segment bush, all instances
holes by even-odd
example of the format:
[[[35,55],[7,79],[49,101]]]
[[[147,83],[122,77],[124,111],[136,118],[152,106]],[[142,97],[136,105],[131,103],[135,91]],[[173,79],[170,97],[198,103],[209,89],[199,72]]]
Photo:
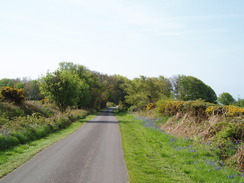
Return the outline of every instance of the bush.
[[[189,101],[168,100],[161,100],[157,102],[157,108],[159,113],[165,116],[173,116],[177,114],[178,113],[188,113],[193,116],[198,117],[206,118],[213,115],[218,115],[226,117],[234,117],[243,116],[244,114],[244,108],[243,108],[236,106],[231,105],[227,106],[218,105],[202,101],[203,100]]]
[[[174,130],[181,133],[183,132],[187,132],[189,126],[189,130],[193,131],[195,130],[194,136],[199,134],[205,140],[210,141],[213,145],[213,150],[217,150],[216,151],[221,159],[224,160],[226,164],[233,166],[237,166],[239,170],[244,170],[243,164],[244,164],[243,148],[244,138],[244,108],[239,107],[231,105],[227,106],[212,104],[201,100],[191,101],[164,100],[163,100],[162,100],[157,103],[157,109],[160,114],[165,117],[171,117],[175,116],[175,120],[180,118],[184,119],[180,125],[168,124],[170,128],[175,128]],[[198,125],[200,121],[203,125]],[[185,121],[185,115],[188,118]],[[199,128],[200,130],[201,133],[199,133]]]
[[[209,106],[206,110],[206,112],[209,116],[214,115],[223,115],[227,117],[231,117],[240,116],[244,115],[244,108],[243,108],[236,106],[231,105],[227,106],[215,105],[217,106]]]
[[[180,114],[185,115],[183,114],[187,113],[193,117],[195,117],[202,120],[207,118],[206,108],[207,110],[208,106],[213,105],[213,104],[205,102],[201,100],[191,101],[187,101],[169,100],[162,100],[157,103],[157,108],[159,113],[163,115],[168,117],[173,116],[180,113]]]
[[[23,89],[19,89],[11,87],[3,87],[0,92],[0,98],[3,98],[1,99],[8,102],[12,102],[16,104],[21,104],[25,99],[25,93]]]
[[[59,114],[49,118],[46,118],[42,116],[38,113],[33,113],[32,115],[21,117],[17,117],[10,120],[11,119],[5,119],[5,120],[1,126],[0,135],[0,150],[3,150],[19,144],[23,144],[29,142],[33,140],[39,139],[46,136],[51,133],[58,130],[63,129],[70,125],[73,122],[79,119],[84,118],[88,113],[87,111],[81,110],[70,110],[65,113]]]

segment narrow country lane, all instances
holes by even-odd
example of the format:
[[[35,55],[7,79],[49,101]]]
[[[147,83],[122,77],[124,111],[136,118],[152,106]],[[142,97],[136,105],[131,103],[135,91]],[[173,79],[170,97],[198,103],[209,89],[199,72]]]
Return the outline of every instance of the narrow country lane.
[[[5,177],[0,179],[0,183],[127,183],[128,179],[127,172],[123,156],[119,127],[117,119],[112,112],[112,108],[106,110],[91,121],[84,125],[77,131],[66,138],[51,146],[38,154],[29,161]]]

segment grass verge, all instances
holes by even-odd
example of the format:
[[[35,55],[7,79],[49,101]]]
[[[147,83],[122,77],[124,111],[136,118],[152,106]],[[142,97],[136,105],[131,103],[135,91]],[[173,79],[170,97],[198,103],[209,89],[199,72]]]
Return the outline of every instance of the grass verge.
[[[124,154],[130,180],[130,183],[144,183],[148,182],[152,183],[165,182],[170,183],[181,182],[185,182],[189,183],[194,182],[207,182],[215,183],[219,182],[224,183],[231,182],[240,183],[244,183],[244,175],[224,165],[224,163],[219,160],[215,152],[209,150],[207,145],[193,143],[194,141],[187,139],[180,139],[159,130],[156,126],[148,125],[148,119],[137,119],[132,115],[121,113],[116,114],[116,115],[120,123],[120,127],[124,152]]]
[[[0,151],[0,177],[2,177],[15,169],[25,162],[30,159],[36,154],[45,148],[64,138],[80,128],[84,123],[92,119],[96,115],[90,115],[85,118],[73,123],[65,129],[56,132],[49,135],[44,138],[37,140],[31,142],[23,145],[19,145],[15,147],[2,151]]]

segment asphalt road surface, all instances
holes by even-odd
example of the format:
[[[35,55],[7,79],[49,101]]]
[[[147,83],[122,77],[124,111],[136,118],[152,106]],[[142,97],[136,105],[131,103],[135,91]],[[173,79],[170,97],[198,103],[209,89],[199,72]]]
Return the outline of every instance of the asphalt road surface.
[[[119,127],[117,119],[113,114],[111,108],[106,110],[91,121],[82,126],[79,130],[75,132],[66,138],[49,147],[38,154],[33,158],[5,177],[0,179],[0,183],[128,183],[128,177],[123,155]]]

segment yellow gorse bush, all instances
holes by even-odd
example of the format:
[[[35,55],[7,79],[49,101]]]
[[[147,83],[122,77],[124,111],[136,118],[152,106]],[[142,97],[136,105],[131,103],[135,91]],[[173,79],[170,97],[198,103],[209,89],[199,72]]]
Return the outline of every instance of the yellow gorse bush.
[[[210,116],[211,115],[224,115],[229,117],[240,116],[244,115],[244,108],[243,108],[236,106],[231,105],[227,106],[223,106],[218,105],[214,106],[210,106],[206,109],[206,113]]]
[[[173,116],[177,114],[178,113],[185,113],[187,112],[197,117],[207,117],[213,115],[222,115],[230,117],[239,116],[240,116],[244,115],[244,108],[243,108],[236,106],[231,105],[227,106],[218,105],[202,101],[203,100],[189,101],[168,100],[162,100],[157,103],[157,108],[160,114],[167,116]]]
[[[232,105],[228,106],[225,106],[224,108],[226,112],[224,113],[228,116],[237,116],[244,115],[244,108],[239,107],[235,106],[230,106]]]
[[[17,104],[18,104],[22,103],[25,99],[25,91],[23,89],[19,89],[11,87],[3,87],[0,92],[0,95],[1,99],[6,101],[13,102]]]

